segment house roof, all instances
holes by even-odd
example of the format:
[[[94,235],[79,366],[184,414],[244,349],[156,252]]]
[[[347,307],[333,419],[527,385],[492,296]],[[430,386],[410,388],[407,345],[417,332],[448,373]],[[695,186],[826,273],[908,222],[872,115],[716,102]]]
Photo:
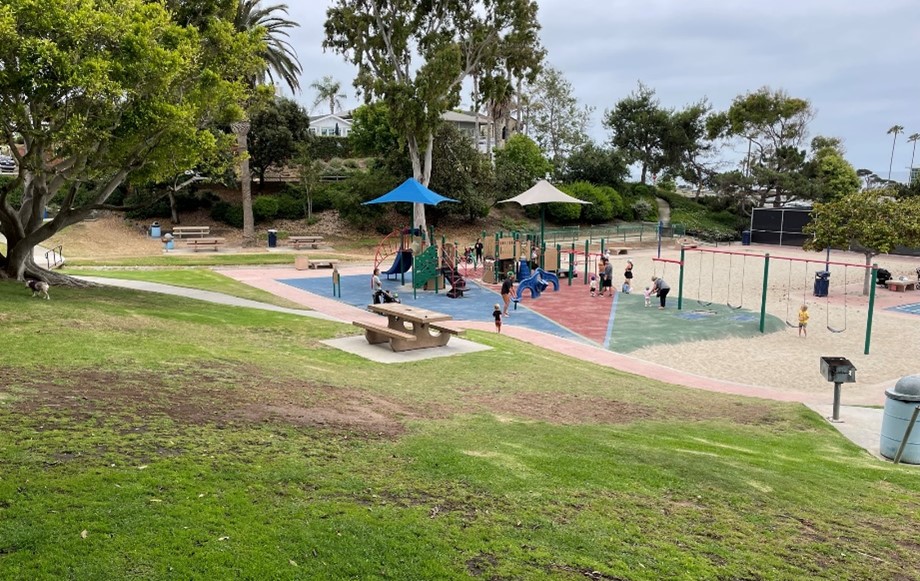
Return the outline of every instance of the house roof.
[[[441,118],[446,121],[454,122],[475,123],[477,119],[477,115],[471,112],[447,111],[441,115]],[[486,124],[491,123],[491,119],[480,114],[478,116],[480,124]]]
[[[310,116],[310,121],[311,125],[317,123],[328,120],[335,122],[341,123],[348,126],[352,126],[352,120],[348,117],[343,117],[339,115],[333,114],[326,114],[324,115]]]

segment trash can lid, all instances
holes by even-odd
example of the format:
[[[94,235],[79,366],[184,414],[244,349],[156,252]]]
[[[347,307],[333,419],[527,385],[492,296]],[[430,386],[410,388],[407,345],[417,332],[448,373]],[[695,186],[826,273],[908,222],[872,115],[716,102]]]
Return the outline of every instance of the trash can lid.
[[[920,375],[911,375],[900,378],[893,388],[886,390],[886,396],[900,401],[915,402],[920,402]]]
[[[269,229],[268,232],[271,233],[275,233],[278,231],[275,229]]]

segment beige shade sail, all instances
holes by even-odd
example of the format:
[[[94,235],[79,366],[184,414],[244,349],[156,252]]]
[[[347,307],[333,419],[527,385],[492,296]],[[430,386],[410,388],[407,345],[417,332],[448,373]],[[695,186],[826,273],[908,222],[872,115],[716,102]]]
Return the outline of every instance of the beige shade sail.
[[[590,204],[590,203],[571,196],[561,191],[545,180],[540,180],[538,183],[526,191],[512,198],[496,202],[501,203],[515,202],[523,206],[546,203],[565,203]]]

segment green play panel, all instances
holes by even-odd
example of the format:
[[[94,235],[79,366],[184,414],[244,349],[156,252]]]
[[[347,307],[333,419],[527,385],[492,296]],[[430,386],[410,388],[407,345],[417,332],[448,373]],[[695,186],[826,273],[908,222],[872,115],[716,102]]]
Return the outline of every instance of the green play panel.
[[[650,345],[665,344],[677,344],[689,341],[698,341],[737,337],[747,338],[759,336],[759,312],[743,308],[736,310],[724,304],[701,304],[693,299],[683,301],[682,309],[677,311],[677,298],[669,296],[667,309],[659,311],[657,299],[653,298],[651,307],[645,308],[642,294],[628,294],[617,293],[617,303],[606,347],[613,351],[628,353]],[[787,327],[783,320],[768,314],[765,321],[765,333],[777,332]]]

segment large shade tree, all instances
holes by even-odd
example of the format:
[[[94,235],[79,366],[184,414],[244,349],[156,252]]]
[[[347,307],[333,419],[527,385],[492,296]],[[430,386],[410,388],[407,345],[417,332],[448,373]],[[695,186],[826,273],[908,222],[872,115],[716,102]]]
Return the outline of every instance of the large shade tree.
[[[806,172],[807,152],[804,147],[808,134],[808,125],[815,114],[809,101],[791,96],[781,90],[773,90],[765,87],[756,91],[736,97],[728,110],[711,116],[707,121],[708,137],[742,141],[749,150],[741,171],[733,172],[722,178],[729,178],[725,187],[738,190],[746,197],[754,197],[756,205],[763,206],[771,196],[775,205],[807,197],[810,192]]]
[[[573,150],[588,142],[587,129],[594,108],[587,106],[580,106],[575,96],[573,87],[560,70],[553,67],[546,67],[538,76],[531,95],[531,111],[532,135],[553,163],[558,176],[562,173],[565,161]]]
[[[895,200],[893,190],[870,190],[847,195],[832,202],[815,204],[811,216],[811,222],[803,228],[803,233],[811,237],[803,247],[810,250],[822,250],[826,248],[839,248],[850,249],[864,254],[866,266],[870,265],[875,256],[893,251],[896,246],[920,247],[920,199],[914,198]],[[866,269],[862,294],[869,294],[871,282],[870,271]]]
[[[138,183],[162,182],[172,179],[178,171],[193,168],[204,157],[226,146],[209,127],[239,118],[246,91],[242,78],[253,72],[259,43],[251,36],[235,34],[229,22],[212,21],[205,31],[176,24],[161,4],[137,0],[121,0],[117,3],[58,0],[0,1],[0,139],[10,147],[19,164],[18,176],[0,185],[0,229],[7,239],[7,253],[0,257],[0,277],[17,278],[28,276],[59,282],[72,282],[67,277],[43,271],[31,260],[34,247],[66,227],[86,219],[94,210],[118,208],[107,202],[115,190],[127,182]],[[44,209],[52,201],[61,208],[51,221],[42,221]]]
[[[264,5],[261,0],[239,0],[233,21],[235,29],[239,32],[247,32],[259,35],[262,42],[259,54],[261,66],[247,78],[251,87],[268,84],[283,83],[294,93],[299,89],[299,76],[301,69],[296,53],[288,41],[289,30],[300,25],[295,22],[287,19],[288,8],[286,4]],[[251,179],[248,149],[248,136],[251,126],[248,117],[230,126],[236,136],[240,158],[240,176],[243,213],[243,246],[251,246],[255,244],[254,218],[252,208]]]
[[[297,144],[307,141],[309,137],[309,117],[304,108],[291,99],[278,97],[253,110],[250,133],[248,142],[252,165],[259,177],[260,187],[264,187],[265,173],[270,166],[280,167],[289,162],[295,154]]]
[[[656,173],[667,166],[666,140],[671,124],[671,112],[662,107],[653,90],[640,82],[636,90],[625,98],[616,103],[613,109],[605,111],[603,124],[611,133],[610,143],[629,164],[638,163],[640,167],[640,182],[646,183],[649,172]]]
[[[441,121],[441,115],[459,104],[461,83],[508,37],[536,39],[534,31],[538,29],[535,0],[471,0],[467,2],[452,0],[335,0],[327,12],[325,47],[341,54],[358,68],[355,85],[368,101],[379,97],[386,105],[391,124],[407,147],[414,178],[428,186],[431,176],[434,134]],[[416,203],[413,209],[413,226],[427,231],[424,206]]]

